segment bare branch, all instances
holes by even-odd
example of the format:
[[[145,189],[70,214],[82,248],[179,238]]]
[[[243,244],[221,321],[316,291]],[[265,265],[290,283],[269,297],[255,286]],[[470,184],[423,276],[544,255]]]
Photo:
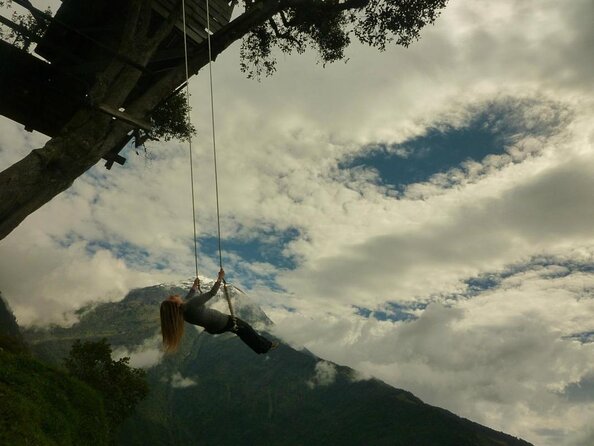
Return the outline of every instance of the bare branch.
[[[290,26],[289,20],[287,18],[284,10],[281,10],[279,14],[280,17],[283,24],[283,26],[288,27]]]

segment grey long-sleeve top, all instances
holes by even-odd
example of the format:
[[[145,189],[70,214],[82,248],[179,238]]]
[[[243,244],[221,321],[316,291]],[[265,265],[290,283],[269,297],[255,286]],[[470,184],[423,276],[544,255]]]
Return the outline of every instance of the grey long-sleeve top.
[[[218,311],[205,306],[206,302],[216,295],[220,287],[220,282],[216,281],[210,291],[195,296],[195,290],[191,288],[185,299],[182,307],[183,311],[184,320],[192,324],[204,327],[206,331],[216,333],[223,329],[228,322],[229,316]]]

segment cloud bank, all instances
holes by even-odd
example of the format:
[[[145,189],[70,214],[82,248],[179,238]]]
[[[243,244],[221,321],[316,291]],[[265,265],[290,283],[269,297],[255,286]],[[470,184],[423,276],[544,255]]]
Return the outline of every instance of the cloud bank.
[[[239,74],[237,45],[221,56],[214,66],[224,262],[231,280],[260,301],[288,343],[304,346],[332,362],[345,364],[413,392],[426,401],[543,446],[588,444],[594,405],[585,386],[592,375],[592,343],[578,341],[577,333],[593,333],[592,257],[594,252],[592,174],[594,170],[593,81],[594,6],[591,1],[453,1],[416,44],[379,53],[357,45],[349,49],[350,62],[322,68],[307,54],[280,61],[278,75],[257,84]],[[158,143],[143,157],[128,151],[126,167],[107,171],[99,165],[74,183],[73,187],[37,212],[0,243],[0,288],[23,324],[71,321],[62,315],[91,301],[121,299],[130,288],[185,279],[194,273],[188,154],[184,144]],[[477,119],[502,138],[499,153],[466,160],[444,171],[424,172],[428,179],[395,191],[372,165],[357,169],[341,167],[350,159],[367,156],[371,147],[399,147],[436,129],[461,132]],[[193,120],[198,128],[195,159],[200,252],[204,253],[216,231],[207,77],[192,79]],[[4,119],[0,123],[0,167],[4,168],[43,143],[43,136],[24,132],[19,126]],[[275,256],[250,262],[248,250],[236,248],[271,240],[270,234],[280,234]],[[389,315],[397,305],[416,316],[408,321],[364,317],[355,307]],[[203,276],[215,276],[219,259],[200,254],[199,269]]]

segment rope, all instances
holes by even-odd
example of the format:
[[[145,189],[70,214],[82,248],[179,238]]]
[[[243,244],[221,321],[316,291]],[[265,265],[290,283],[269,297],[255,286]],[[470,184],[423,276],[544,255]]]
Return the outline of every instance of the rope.
[[[214,94],[212,68],[212,48],[211,41],[210,18],[209,0],[206,0],[206,7],[207,37],[209,60],[209,75],[210,97],[211,113],[212,135],[214,167],[217,222],[218,245],[219,259],[219,264],[221,269],[223,268],[222,263],[221,232],[220,219],[220,206],[218,180],[217,156],[216,145],[215,113],[214,108]],[[237,322],[232,304],[228,292],[227,284],[225,279],[223,279],[223,285],[224,295],[228,305],[231,318],[233,322],[233,331],[237,331]]]
[[[212,138],[214,166],[216,206],[217,220],[217,230],[219,261],[220,268],[223,269],[221,241],[220,206],[218,180],[217,153],[216,148],[216,132],[214,102],[214,94],[212,68],[212,52],[210,22],[210,13],[209,0],[206,0],[206,27],[209,61],[209,75],[210,97],[212,132]],[[186,24],[186,15],[185,0],[182,0],[182,12],[184,35],[184,47],[187,103],[189,110],[190,105],[189,98],[189,78],[188,55]],[[198,275],[196,223],[193,172],[191,136],[189,137],[190,155],[190,167],[192,187],[192,197],[194,232],[194,245],[196,265],[196,275]],[[223,286],[225,298],[227,302],[233,323],[233,331],[237,331],[237,323],[232,304],[228,292],[226,280],[223,278]]]
[[[197,240],[196,217],[194,183],[193,160],[192,139],[191,132],[188,135],[189,150],[190,170],[191,191],[193,226],[194,255],[195,259],[195,272],[197,278],[198,276],[198,261]],[[185,0],[182,0],[182,11],[183,31],[184,53],[186,84],[186,100],[188,112],[190,114],[190,102],[189,79],[188,49],[187,44],[186,21],[186,15]],[[188,122],[191,118],[188,115]],[[200,287],[198,288],[199,292],[201,292]]]
[[[213,153],[214,165],[215,187],[217,218],[218,242],[219,264],[222,269],[221,229],[220,226],[220,210],[219,199],[218,176],[217,160],[216,141],[216,136],[214,102],[214,94],[212,68],[212,55],[211,38],[210,23],[209,0],[206,0],[207,37],[209,60],[209,75],[210,97],[211,112],[212,134]]]

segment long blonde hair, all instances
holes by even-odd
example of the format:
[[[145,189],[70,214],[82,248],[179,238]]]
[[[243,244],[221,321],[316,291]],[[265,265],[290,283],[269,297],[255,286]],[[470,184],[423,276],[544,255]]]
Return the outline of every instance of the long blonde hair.
[[[178,348],[184,332],[184,321],[182,308],[179,304],[173,301],[167,300],[161,303],[160,308],[160,313],[161,329],[164,347],[166,352],[175,352]]]

